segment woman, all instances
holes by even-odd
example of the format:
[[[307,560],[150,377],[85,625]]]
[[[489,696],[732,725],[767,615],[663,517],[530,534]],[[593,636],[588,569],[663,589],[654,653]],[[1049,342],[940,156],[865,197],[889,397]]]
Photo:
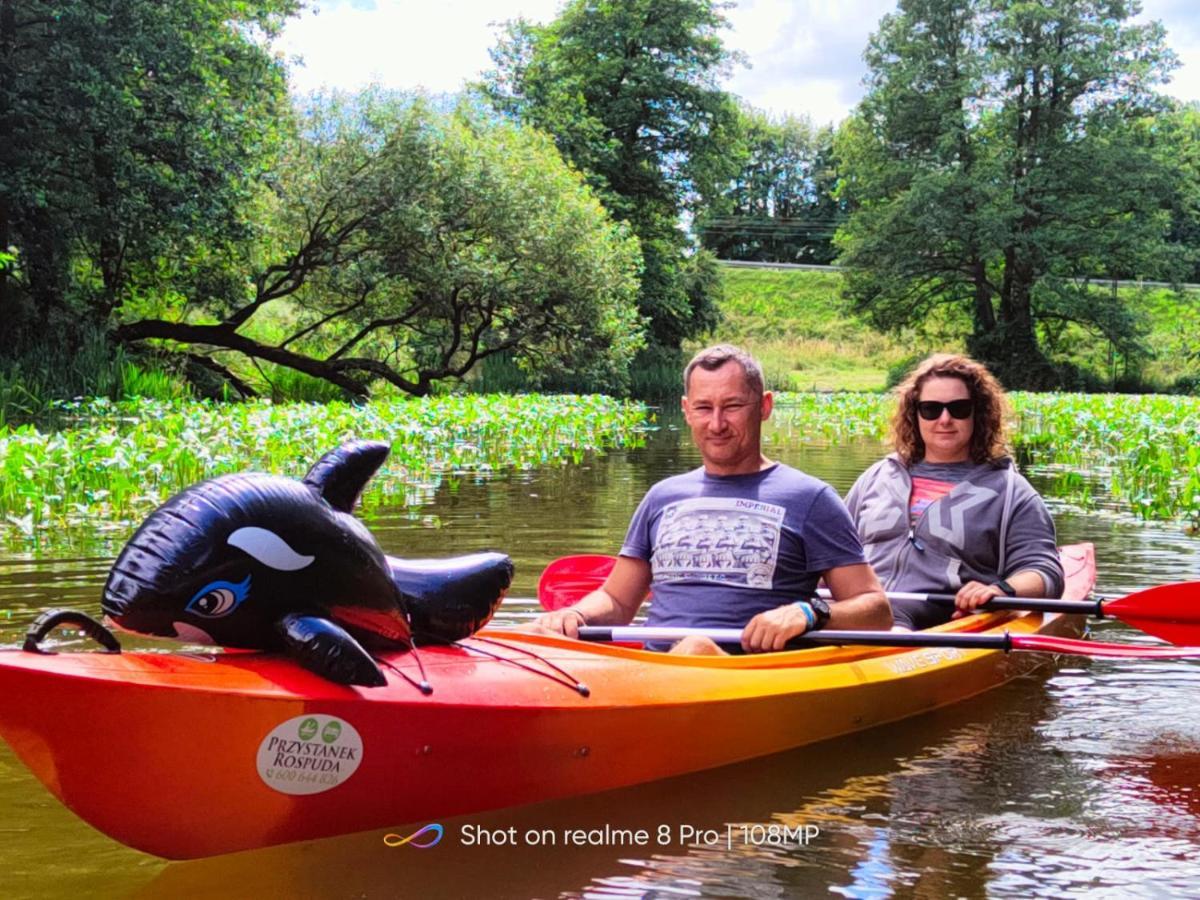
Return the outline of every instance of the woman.
[[[898,388],[899,403],[890,427],[894,452],[864,472],[847,496],[847,505],[862,538],[866,555],[887,591],[956,594],[954,607],[923,601],[892,601],[896,627],[921,630],[973,611],[996,595],[1059,597],[1064,585],[1063,571],[1057,553],[1054,525],[1043,501],[1009,458],[1004,420],[1007,402],[1000,384],[983,365],[965,356],[938,354],[919,364]]]

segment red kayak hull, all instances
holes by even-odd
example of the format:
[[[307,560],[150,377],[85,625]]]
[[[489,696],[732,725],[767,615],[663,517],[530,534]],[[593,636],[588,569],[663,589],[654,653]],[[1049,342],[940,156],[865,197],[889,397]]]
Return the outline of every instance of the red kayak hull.
[[[18,651],[0,651],[0,732],[34,774],[70,809],[117,841],[166,858],[192,858],[457,815],[624,786],[736,762],[875,726],[964,699],[998,684],[1042,657],[977,650],[831,647],[768,655],[719,659],[679,658],[632,649],[494,632],[456,647],[423,649],[419,655],[434,693],[426,696],[410,682],[421,677],[412,654],[388,655],[387,687],[359,689],[331,684],[271,654],[89,653],[42,655]],[[1079,617],[991,614],[958,621],[942,630],[1007,630],[1015,634],[1077,635]],[[1065,547],[1070,597],[1085,596],[1095,575],[1091,546]]]

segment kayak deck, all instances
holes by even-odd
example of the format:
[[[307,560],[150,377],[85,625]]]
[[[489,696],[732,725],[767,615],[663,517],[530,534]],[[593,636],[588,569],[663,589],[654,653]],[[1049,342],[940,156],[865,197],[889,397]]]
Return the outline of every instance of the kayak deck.
[[[832,647],[744,657],[680,657],[495,630],[452,646],[382,656],[388,685],[372,689],[335,685],[271,654],[78,653],[46,656],[18,651],[0,651],[0,732],[39,779],[71,809],[101,831],[129,845],[168,858],[192,858],[599,791],[745,760],[885,723],[968,698],[1013,676],[1039,657],[975,650]],[[960,619],[937,630],[951,632],[978,631],[1075,635],[1082,625],[1078,617],[995,613]],[[1068,596],[1086,595],[1094,570],[1090,545],[1064,549],[1064,560],[1078,563]],[[424,679],[434,690],[426,695],[415,685]]]

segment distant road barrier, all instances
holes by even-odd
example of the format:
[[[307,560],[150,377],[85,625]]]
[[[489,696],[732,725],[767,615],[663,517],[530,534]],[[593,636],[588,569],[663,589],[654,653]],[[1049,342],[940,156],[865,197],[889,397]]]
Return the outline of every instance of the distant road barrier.
[[[833,272],[842,271],[843,267],[832,265],[802,264],[733,260],[726,260],[720,259],[718,263],[731,267],[808,270]],[[1134,280],[1125,280],[1093,279],[1093,283],[1100,285],[1114,285],[1124,287],[1173,288],[1169,282]],[[1200,291],[1200,284],[1192,283],[1185,283],[1179,286],[1183,291]]]

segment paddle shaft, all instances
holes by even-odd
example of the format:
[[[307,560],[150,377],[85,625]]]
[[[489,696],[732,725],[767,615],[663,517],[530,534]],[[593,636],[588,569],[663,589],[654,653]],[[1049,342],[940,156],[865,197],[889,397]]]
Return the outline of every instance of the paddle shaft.
[[[999,634],[855,631],[851,630],[832,631],[822,630],[789,641],[785,649],[797,649],[825,644],[901,647],[928,647],[1061,653],[1098,657],[1145,659],[1192,659],[1200,657],[1200,647],[1150,646],[1082,640],[1041,634]],[[724,646],[739,647],[741,633],[738,629],[586,626],[580,629],[580,637],[589,641],[615,642],[674,641],[690,635],[707,637]]]
[[[911,632],[879,632],[844,630],[823,630],[790,640],[786,649],[799,649],[822,645],[859,645],[913,647],[958,647],[968,649],[995,649],[1009,651],[1013,645],[1009,634],[954,634]],[[708,637],[721,646],[741,646],[741,630],[733,628],[702,628],[623,626],[584,626],[579,629],[579,639],[598,642],[676,641],[689,636]]]
[[[1102,618],[1106,615],[1103,610],[1105,599],[1087,600],[1062,600],[1016,597],[994,597],[981,607],[982,610],[1010,610],[1085,615]],[[889,600],[909,600],[934,602],[940,605],[953,606],[955,598],[953,594],[933,594],[889,591],[885,593]],[[540,602],[534,598],[510,597],[505,599],[505,605],[515,604],[536,605]],[[819,589],[817,595],[831,600],[831,592],[825,589]]]
[[[1106,616],[1103,610],[1104,600],[1099,598],[1092,600],[1067,600],[1000,596],[992,598],[979,608],[983,610],[1013,610],[1049,613],[1078,614],[1102,618]],[[889,591],[885,593],[889,600],[924,601],[944,606],[954,606],[955,594],[907,592]],[[818,595],[827,599],[833,597],[827,589],[819,589]]]

